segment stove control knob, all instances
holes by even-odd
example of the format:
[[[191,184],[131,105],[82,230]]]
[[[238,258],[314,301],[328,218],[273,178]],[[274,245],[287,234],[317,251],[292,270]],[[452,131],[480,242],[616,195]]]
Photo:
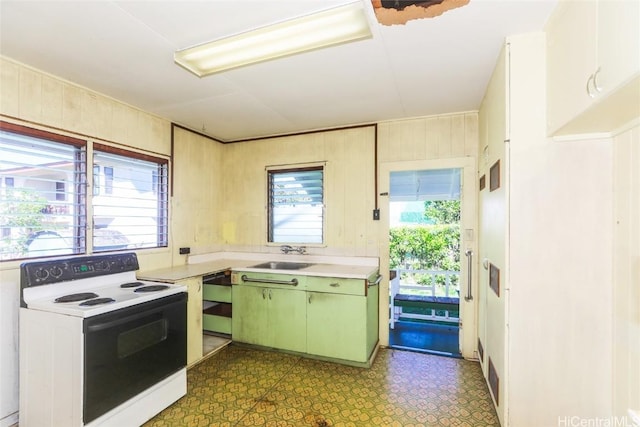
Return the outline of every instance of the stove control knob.
[[[58,266],[53,266],[49,271],[49,272],[53,277],[58,278],[62,276],[63,272],[63,270]]]
[[[101,261],[96,265],[97,269],[102,270],[108,270],[109,268],[109,263],[106,261]]]
[[[35,271],[35,276],[38,281],[42,281],[46,279],[49,275],[49,271],[43,268],[42,268]]]

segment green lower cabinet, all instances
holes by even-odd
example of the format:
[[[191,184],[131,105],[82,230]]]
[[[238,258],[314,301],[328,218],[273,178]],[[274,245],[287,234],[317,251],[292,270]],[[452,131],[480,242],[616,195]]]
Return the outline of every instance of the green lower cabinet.
[[[319,356],[359,362],[367,362],[369,355],[367,340],[367,300],[366,296],[347,295],[313,292],[307,292],[307,353]]]
[[[306,352],[306,317],[305,292],[285,289],[280,289],[258,286],[241,285],[233,287],[233,293],[234,309],[232,321],[232,336],[234,341],[291,351]]]
[[[368,280],[309,276],[300,278],[296,289],[287,284],[253,284],[246,278],[254,280],[260,277],[264,280],[289,282],[293,276],[277,275],[252,277],[247,273],[235,273],[232,289],[233,310],[232,325],[232,340],[239,342],[307,354],[312,356],[367,365],[378,341],[378,286],[368,286]]]

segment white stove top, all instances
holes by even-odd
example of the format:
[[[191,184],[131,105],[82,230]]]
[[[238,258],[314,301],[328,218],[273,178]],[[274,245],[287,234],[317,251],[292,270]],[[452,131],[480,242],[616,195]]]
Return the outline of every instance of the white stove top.
[[[187,291],[186,286],[137,280],[134,271],[108,275],[28,288],[23,289],[23,297],[28,309],[38,310],[85,318],[154,300],[171,295]],[[94,298],[110,298],[116,301],[90,306],[79,305],[84,301],[66,302],[55,302],[56,298],[77,293],[94,293],[98,295]],[[149,292],[134,292],[144,286],[157,286],[159,285],[166,286],[165,289]],[[141,282],[143,286],[127,288],[121,288],[120,285],[132,282]]]

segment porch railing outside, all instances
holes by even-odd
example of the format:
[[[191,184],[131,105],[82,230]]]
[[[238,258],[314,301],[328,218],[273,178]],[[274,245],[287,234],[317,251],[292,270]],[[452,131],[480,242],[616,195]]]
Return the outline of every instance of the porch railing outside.
[[[390,283],[390,327],[394,329],[394,324],[400,317],[410,319],[425,320],[445,322],[458,323],[459,320],[457,312],[455,317],[447,310],[426,309],[426,314],[418,313],[411,313],[403,312],[403,307],[395,304],[394,298],[399,294],[416,296],[421,297],[436,297],[459,298],[460,290],[460,272],[456,271],[428,270],[419,270],[396,268],[396,276]]]
[[[400,292],[398,293],[425,296],[458,298],[460,290],[459,287],[459,279],[460,273],[456,271],[430,270],[424,270],[404,269],[396,268],[397,276],[399,279]]]

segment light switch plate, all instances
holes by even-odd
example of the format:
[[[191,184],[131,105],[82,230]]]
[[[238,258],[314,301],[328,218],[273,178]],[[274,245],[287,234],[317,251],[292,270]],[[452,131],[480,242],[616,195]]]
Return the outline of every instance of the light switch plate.
[[[465,229],[464,231],[465,241],[470,242],[474,240],[474,230],[472,229]]]

